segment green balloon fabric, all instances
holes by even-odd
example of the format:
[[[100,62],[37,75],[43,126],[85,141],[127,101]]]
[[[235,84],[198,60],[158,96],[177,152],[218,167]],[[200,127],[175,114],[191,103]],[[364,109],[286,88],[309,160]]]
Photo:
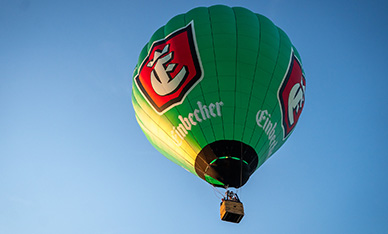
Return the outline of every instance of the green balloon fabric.
[[[244,185],[255,170],[259,168],[266,160],[282,146],[294,129],[304,106],[306,82],[299,54],[286,34],[268,19],[245,8],[218,5],[207,8],[203,7],[195,8],[185,14],[175,16],[167,24],[156,31],[141,52],[133,76],[133,84],[132,99],[137,121],[148,139],[162,154],[177,164],[215,186],[226,187],[240,187]]]

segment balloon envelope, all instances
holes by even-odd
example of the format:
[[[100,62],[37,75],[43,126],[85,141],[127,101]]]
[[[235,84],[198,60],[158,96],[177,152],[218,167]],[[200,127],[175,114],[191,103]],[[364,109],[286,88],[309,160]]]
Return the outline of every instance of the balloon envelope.
[[[148,139],[164,156],[213,185],[223,187],[240,187],[246,183],[252,173],[257,169],[275,152],[280,148],[293,131],[303,109],[306,83],[300,57],[296,50],[285,33],[265,17],[240,7],[230,7],[218,5],[207,8],[201,7],[172,18],[167,24],[156,31],[141,52],[133,76],[133,86],[132,99],[137,121]]]

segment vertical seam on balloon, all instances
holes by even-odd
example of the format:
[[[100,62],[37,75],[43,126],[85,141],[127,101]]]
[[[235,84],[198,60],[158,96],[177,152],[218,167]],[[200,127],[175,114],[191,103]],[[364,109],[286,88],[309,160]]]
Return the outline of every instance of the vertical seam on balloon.
[[[264,98],[260,106],[261,108],[265,102],[265,101],[267,98],[268,91],[274,75],[274,72],[272,72],[271,78],[267,87],[266,92],[264,96]],[[256,146],[254,147],[256,150],[258,143],[259,143],[261,139],[264,134],[264,131],[261,131],[261,133],[258,139],[254,145]],[[277,61],[279,57],[280,49],[281,39],[280,35],[279,35],[279,39],[278,50],[277,57],[275,61]],[[259,157],[258,168],[260,164],[260,160],[263,161],[263,160],[260,154],[258,154]],[[258,126],[256,124],[253,130],[252,136]],[[275,63],[273,70],[274,71],[275,71],[277,63]],[[278,27],[272,24],[272,26],[276,27],[276,30],[277,28]],[[252,137],[250,142],[252,143],[254,142],[251,142],[253,138]],[[257,15],[257,17],[262,17],[258,15]],[[279,32],[277,29],[278,35],[279,33]]]
[[[199,147],[200,145],[197,139],[193,133],[191,131],[190,133],[191,135],[194,140],[197,144]],[[187,25],[188,23],[186,17],[187,12],[186,14],[183,15],[184,19],[184,25]],[[195,160],[198,154],[200,151],[197,153],[196,153],[197,155],[193,155],[194,163],[193,167],[195,171]],[[190,108],[193,109],[193,107],[191,103],[189,98],[187,99],[189,106],[190,104]],[[189,142],[190,148],[191,146],[193,150],[195,153],[195,151],[191,144]],[[203,95],[203,92],[202,87],[200,87],[202,95]],[[204,135],[202,131],[202,128],[201,131],[203,135]],[[195,32],[194,34],[196,36]],[[195,31],[195,27],[194,30]]]
[[[171,119],[166,115],[164,115],[167,120],[169,121],[171,126],[175,126],[174,125]],[[194,152],[195,152],[195,151],[190,142],[184,139],[181,140],[185,141],[186,141],[186,142],[191,148]],[[164,26],[163,27],[164,30],[163,31],[164,36],[162,37],[165,38],[167,34],[168,35],[166,32],[166,25],[169,23],[167,22],[168,23]],[[178,114],[178,116],[183,114],[181,114],[180,110],[179,112],[179,107],[178,105],[176,109],[175,107],[175,109]],[[184,25],[186,25],[186,23],[185,14],[182,15],[184,20]],[[190,157],[191,155],[188,153],[186,154]],[[192,158],[195,163],[195,158],[196,157]],[[193,169],[195,169],[195,168],[194,163],[193,165]]]
[[[262,36],[262,23],[260,19],[259,20],[259,15],[255,14],[257,21],[258,19],[259,27],[259,39],[258,52],[256,58],[256,65],[255,67],[253,79],[251,87],[251,91],[249,97],[249,105],[247,111],[246,119],[247,121],[248,112],[250,108],[252,99],[252,93],[254,88],[254,84],[256,80],[255,78],[259,64],[258,65],[261,50]],[[249,142],[251,142],[254,134],[255,133],[256,125],[254,125],[254,127],[252,131],[251,136],[249,139]],[[258,154],[258,163],[259,165],[261,155]],[[255,146],[255,150],[256,152],[256,148]]]
[[[268,86],[266,92],[265,97],[262,103],[263,106],[264,102],[267,98],[268,92],[272,82],[273,81],[274,73],[278,65],[279,56],[281,51],[280,48],[280,47],[282,43],[282,37],[280,33],[279,32],[279,28],[276,26],[275,26],[277,30],[276,30],[279,36],[279,38],[278,51],[275,65],[273,69],[272,75]],[[262,133],[258,140],[257,141],[255,145],[255,149],[256,148],[258,143],[259,143],[261,138],[263,137],[264,133],[264,131],[262,131]]]
[[[257,66],[261,65],[257,63],[260,61],[258,59],[260,56],[260,51],[261,51],[259,47],[259,52],[257,57],[257,61],[255,70],[255,74],[257,70]],[[253,136],[257,127],[257,125],[254,125],[254,126],[251,136],[250,143],[252,143]],[[261,16],[257,15],[256,15],[260,23],[260,32],[263,32],[262,31],[262,27],[261,20],[258,18]],[[264,99],[259,107],[263,107],[262,106],[265,100],[265,97]],[[261,33],[260,34],[260,44],[262,40],[261,39]],[[260,161],[260,156],[258,153],[258,158]],[[254,83],[256,80],[255,78]],[[261,137],[260,135],[259,140]],[[263,134],[262,132],[261,136]],[[255,147],[254,147],[255,149],[257,148]]]
[[[208,8],[207,7],[209,17],[209,21],[212,43],[214,59],[215,71],[216,76],[218,93],[219,99],[219,100],[223,101],[221,99],[219,83],[219,79],[216,58],[215,48],[213,32],[213,27],[211,17],[210,9]],[[223,138],[225,138],[225,132],[224,121],[224,117],[223,115],[219,116],[221,117],[223,134]],[[210,121],[210,124],[213,130],[214,139],[216,140],[216,138],[213,126],[212,121]],[[204,97],[205,99],[205,96]]]
[[[268,155],[268,153],[270,149],[268,146],[267,150],[264,153],[263,155],[266,155],[265,160],[264,158],[263,163],[272,155],[278,150],[281,145],[276,145],[278,146],[274,147],[271,153],[271,155]],[[287,37],[278,26],[277,29],[277,30],[279,33],[280,42],[287,41],[288,39]],[[282,129],[275,131],[274,135],[282,134]],[[273,116],[274,111],[275,112],[277,105],[274,105],[273,110],[272,108],[271,115]],[[292,55],[293,48],[295,51],[295,49],[291,43],[290,42],[291,47],[291,51],[290,58]],[[280,53],[281,45],[279,42],[279,55]],[[291,57],[290,60],[289,65],[291,62]]]
[[[193,133],[190,133],[192,137],[200,148],[201,148],[201,147],[198,140]],[[197,153],[198,154],[194,156],[194,164],[193,166],[195,172],[196,170],[195,164],[196,158],[197,158],[199,153],[201,150]],[[190,99],[189,98],[187,99],[188,103],[189,104],[191,109],[194,109]],[[205,139],[206,143],[207,141],[206,137],[205,135],[202,129],[203,128],[199,128],[202,134]],[[204,95],[203,90],[201,85],[198,87],[200,87],[201,93],[204,98]],[[185,26],[187,23],[186,14],[184,14],[184,18]],[[204,161],[204,159],[200,158],[201,159]],[[195,152],[194,148],[193,151]],[[190,144],[189,144],[190,146],[192,145]],[[195,28],[194,29],[195,31]]]
[[[237,71],[238,63],[238,35],[237,18],[236,13],[234,9],[235,8],[232,8],[233,10],[235,21],[235,27],[236,43],[236,47],[235,62],[236,60],[235,67],[235,76],[234,95],[234,116],[233,123],[234,121],[233,128],[233,138],[235,138],[236,120],[236,115],[237,97],[237,83],[238,75]]]
[[[238,46],[238,31],[237,18],[236,13],[234,8],[232,8],[234,14],[235,24],[236,45],[235,62],[236,60],[235,67],[235,76],[234,95],[234,116],[233,123],[234,121],[233,128],[233,136],[234,140],[236,138],[235,131],[237,122],[236,119],[236,115],[237,97],[238,93],[237,92],[237,79],[239,78],[238,69],[238,62],[239,64],[238,57],[238,51],[239,53]],[[242,184],[242,163],[243,159],[242,146],[242,142],[241,145],[241,153],[240,158],[241,156],[240,163],[240,187]],[[241,135],[241,139],[238,140],[242,140],[242,136]]]
[[[261,30],[261,22],[258,18],[257,16],[256,16],[259,26],[259,43],[256,58],[254,71],[252,79],[251,87],[248,101],[248,107],[247,109],[244,124],[245,122],[243,130],[242,137],[245,135],[245,130],[248,116],[250,107],[251,106],[252,94],[255,80],[254,78],[256,74],[257,70],[257,65],[260,52],[261,36],[262,35]],[[248,141],[250,142],[252,138],[253,134],[253,131],[251,135],[251,136]],[[254,14],[253,12],[252,14]]]

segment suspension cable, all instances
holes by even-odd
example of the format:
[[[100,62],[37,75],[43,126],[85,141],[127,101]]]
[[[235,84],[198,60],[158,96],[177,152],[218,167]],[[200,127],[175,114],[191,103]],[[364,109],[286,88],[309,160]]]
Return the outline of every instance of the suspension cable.
[[[215,195],[218,199],[222,199],[224,196],[214,185],[212,185],[213,191]],[[218,196],[218,194],[221,195],[221,198]]]

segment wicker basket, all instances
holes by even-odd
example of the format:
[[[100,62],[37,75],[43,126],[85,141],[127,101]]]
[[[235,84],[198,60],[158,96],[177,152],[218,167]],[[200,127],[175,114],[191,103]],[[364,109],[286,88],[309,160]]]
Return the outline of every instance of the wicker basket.
[[[228,200],[224,200],[221,204],[220,208],[220,212],[221,220],[235,223],[239,223],[243,217],[244,215],[244,210],[243,205],[242,203],[238,201]]]

